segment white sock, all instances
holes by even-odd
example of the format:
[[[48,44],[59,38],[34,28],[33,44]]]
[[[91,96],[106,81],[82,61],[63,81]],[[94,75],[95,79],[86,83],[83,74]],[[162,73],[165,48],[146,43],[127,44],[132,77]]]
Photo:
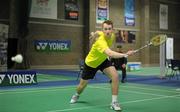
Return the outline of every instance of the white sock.
[[[75,95],[78,96],[80,95],[76,92]]]
[[[117,102],[117,95],[112,95],[112,102]]]

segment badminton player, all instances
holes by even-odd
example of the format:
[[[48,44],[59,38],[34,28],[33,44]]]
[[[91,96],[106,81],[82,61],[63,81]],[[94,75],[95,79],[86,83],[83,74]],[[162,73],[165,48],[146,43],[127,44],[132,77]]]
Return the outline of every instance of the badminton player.
[[[126,53],[119,53],[111,50],[110,48],[112,45],[115,39],[115,35],[113,32],[113,22],[109,20],[107,20],[102,23],[102,31],[99,31],[94,34],[97,34],[98,32],[98,36],[96,35],[98,38],[94,37],[96,38],[85,60],[84,71],[83,69],[82,77],[81,77],[79,85],[77,86],[75,94],[72,97],[70,101],[70,103],[76,103],[78,100],[80,95],[83,91],[87,85],[89,79],[93,79],[97,71],[100,70],[108,76],[112,81],[112,90],[112,101],[110,105],[110,108],[114,110],[121,110],[121,108],[118,102],[118,97],[119,81],[118,74],[114,66],[112,66],[112,64],[109,60],[108,61],[109,57],[115,58],[126,57],[127,55],[131,55],[135,52],[133,51],[129,51]]]

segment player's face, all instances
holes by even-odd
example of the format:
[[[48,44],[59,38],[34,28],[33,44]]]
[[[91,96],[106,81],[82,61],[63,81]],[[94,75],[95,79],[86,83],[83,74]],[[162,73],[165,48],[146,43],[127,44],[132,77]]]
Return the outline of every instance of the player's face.
[[[108,37],[110,37],[113,31],[112,25],[109,25],[105,23],[103,25],[103,30],[104,34]]]

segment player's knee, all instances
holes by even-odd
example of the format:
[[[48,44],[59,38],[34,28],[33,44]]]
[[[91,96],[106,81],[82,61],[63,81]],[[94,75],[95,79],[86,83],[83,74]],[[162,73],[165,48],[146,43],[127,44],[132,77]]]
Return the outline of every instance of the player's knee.
[[[112,79],[117,80],[119,80],[119,75],[118,74],[114,74],[113,76],[112,74]]]

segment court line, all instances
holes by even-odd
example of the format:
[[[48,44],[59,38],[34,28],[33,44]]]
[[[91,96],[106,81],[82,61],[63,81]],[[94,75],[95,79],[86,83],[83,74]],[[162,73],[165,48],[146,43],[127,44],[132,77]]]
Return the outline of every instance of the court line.
[[[141,102],[154,100],[163,99],[176,97],[180,96],[180,93],[179,95],[165,96],[158,97],[154,98],[150,98],[146,99],[136,100],[123,102],[120,104],[127,104]],[[81,107],[68,109],[56,110],[51,110],[46,112],[62,112],[76,110],[90,109],[91,108],[103,107],[110,106],[108,105],[99,105],[97,106],[91,106]]]
[[[40,82],[47,81],[53,81],[51,80],[56,81],[60,81],[69,80],[69,78],[68,78],[64,76],[64,77],[57,76],[53,76],[45,75],[44,77],[40,77],[44,75],[45,74],[38,74],[38,75],[40,78]],[[49,77],[52,78],[58,78],[56,80],[52,79],[49,79]],[[60,78],[60,79],[59,80],[59,78]]]
[[[133,91],[122,89],[124,90],[120,90],[123,91],[131,93],[142,94],[156,96],[167,96],[169,95],[156,94],[144,92]],[[109,89],[111,88],[103,87],[89,87],[92,88],[105,89]],[[180,98],[180,97],[176,97],[176,98]]]
[[[48,82],[52,81],[52,80],[44,79],[42,79],[38,82]],[[53,80],[54,81],[65,81],[70,79],[64,78],[65,79],[61,78],[63,79],[58,80],[60,79],[56,80]]]
[[[131,88],[135,88],[139,89],[148,90],[159,91],[173,93],[179,93],[178,91],[174,91],[177,89],[173,89],[169,88],[172,90],[164,90],[164,88],[158,89],[147,88],[134,86],[130,86],[126,87],[127,86],[122,86],[120,87]]]
[[[153,88],[155,89],[153,89],[148,87],[152,87],[150,86],[145,87],[147,88],[143,87],[140,87],[128,85],[124,85],[126,86],[120,86],[120,88],[134,88],[146,90],[150,90],[163,92],[176,93],[180,93],[180,91],[175,90],[178,88],[174,89],[176,88],[173,89],[171,88],[167,88],[172,90],[165,90],[164,88],[158,89]],[[102,85],[98,85],[101,86],[107,87],[109,86]],[[138,86],[139,86],[139,85],[138,84]]]
[[[58,87],[53,87],[39,88],[33,88],[21,89],[23,88],[16,90],[18,89],[13,90],[15,89],[11,90],[2,90],[1,89],[0,94],[5,94],[10,93],[14,94],[12,93],[29,93],[34,92],[32,93],[36,92],[49,91],[49,90],[54,91],[61,90],[59,89],[68,90],[75,89],[76,85],[74,85],[72,86]],[[131,87],[132,88],[136,88],[148,90],[161,91],[175,93],[180,93],[180,91],[172,91],[157,89],[153,89],[140,87],[132,86],[127,85],[127,87],[125,86],[121,86],[122,88],[126,87],[125,88]],[[109,87],[107,85],[101,84],[95,84],[96,86],[99,85],[97,86]],[[88,87],[92,87],[90,86],[94,87],[91,85],[95,85],[93,84],[88,86]]]
[[[47,91],[51,91],[64,90],[69,90],[74,89],[75,90],[74,86],[69,86],[65,87],[57,87],[43,88],[32,88],[34,89],[30,88],[21,90],[22,89],[14,90],[6,90],[0,91],[0,94],[8,94],[21,93],[29,93],[33,92],[32,93],[36,92],[40,92],[44,91],[42,92]]]
[[[142,94],[151,95],[158,96],[155,98],[143,99],[139,100],[135,100],[131,101],[123,102],[120,104],[125,104],[139,102],[147,101],[154,100],[162,99],[169,98],[174,98],[175,97],[176,98],[180,98],[179,95],[180,97],[180,94],[176,95],[164,95],[156,94],[141,92],[136,92],[138,91],[134,92],[136,91],[122,90],[125,91],[133,93]],[[88,106],[85,107],[81,107],[68,109],[56,110],[52,110],[46,112],[62,112],[76,110],[89,109],[89,108],[104,107],[109,105],[99,105],[97,106],[90,106],[86,107]],[[106,89],[110,89],[106,87],[95,87],[91,85],[92,86],[88,86],[91,88]]]
[[[76,89],[74,88],[77,86],[68,86],[64,87],[57,87],[39,88],[41,89],[37,88],[29,88],[25,89],[21,90],[23,89],[17,89],[21,91],[13,90],[6,90],[2,93],[0,93],[0,94],[15,93],[22,93],[35,92],[50,91],[66,90]],[[161,99],[173,97],[177,97],[180,98],[177,96],[180,96],[180,95],[175,95],[170,96],[160,95],[161,97],[156,98],[144,99],[131,101],[123,102],[121,103],[123,104],[137,102],[147,101],[150,100]],[[109,104],[107,105],[102,105],[85,107],[75,108],[69,109],[57,110],[47,111],[50,112],[60,112],[65,111],[78,110],[90,108],[101,107],[109,106]],[[97,85],[103,86],[107,87],[107,83],[106,85],[102,84],[94,84]],[[140,94],[149,94],[151,93],[143,93],[137,92]],[[87,87],[94,88],[94,86],[90,85]],[[151,94],[151,95],[160,96],[157,94]],[[159,89],[152,89],[154,90],[158,90],[159,92]],[[153,90],[151,89],[146,89],[149,90]],[[105,88],[108,89],[110,88]],[[133,92],[135,91],[130,91]],[[29,90],[30,89],[32,90]]]

